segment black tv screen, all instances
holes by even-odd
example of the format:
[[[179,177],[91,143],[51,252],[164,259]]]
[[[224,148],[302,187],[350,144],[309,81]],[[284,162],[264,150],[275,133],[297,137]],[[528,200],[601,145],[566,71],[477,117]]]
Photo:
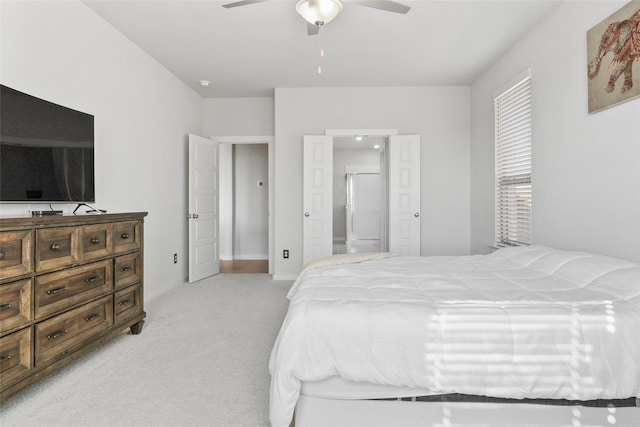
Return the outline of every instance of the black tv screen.
[[[94,116],[43,100],[0,84],[0,202],[95,202],[94,169]]]

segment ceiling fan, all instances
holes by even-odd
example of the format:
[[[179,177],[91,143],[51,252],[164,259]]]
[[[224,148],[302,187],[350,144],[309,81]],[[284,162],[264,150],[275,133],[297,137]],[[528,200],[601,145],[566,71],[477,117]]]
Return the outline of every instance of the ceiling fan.
[[[307,32],[309,36],[317,34],[322,26],[328,23],[336,17],[342,10],[343,6],[341,0],[299,0],[296,5],[296,10],[307,22]],[[405,5],[389,0],[351,0],[349,3],[395,13],[406,14],[411,8]],[[269,1],[270,0],[242,0],[222,5],[225,8],[231,8]]]

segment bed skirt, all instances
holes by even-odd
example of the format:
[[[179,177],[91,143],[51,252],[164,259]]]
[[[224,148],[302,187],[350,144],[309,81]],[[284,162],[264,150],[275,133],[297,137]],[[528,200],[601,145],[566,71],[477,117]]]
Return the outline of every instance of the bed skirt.
[[[316,427],[337,426],[364,427],[457,426],[545,426],[598,425],[602,426],[613,425],[620,427],[635,427],[640,416],[640,399],[634,398],[613,401],[565,402],[553,400],[548,402],[532,400],[528,403],[504,403],[504,400],[518,402],[512,399],[501,399],[495,402],[488,398],[478,397],[478,401],[467,401],[468,396],[430,396],[426,398],[416,398],[417,402],[410,398],[400,398],[391,400],[387,398],[363,400],[351,399],[333,399],[309,396],[302,394],[299,398],[295,412],[295,427]],[[590,403],[596,406],[583,406]]]

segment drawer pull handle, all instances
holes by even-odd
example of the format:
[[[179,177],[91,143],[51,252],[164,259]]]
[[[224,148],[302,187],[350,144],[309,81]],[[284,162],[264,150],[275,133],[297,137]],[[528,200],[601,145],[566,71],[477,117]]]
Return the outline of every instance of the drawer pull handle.
[[[0,305],[0,312],[3,311],[7,310],[12,308],[12,304],[8,303],[5,303]]]
[[[91,243],[95,245],[99,244],[100,243],[100,239],[96,237],[95,237],[91,239]]]
[[[47,294],[52,295],[58,294],[66,289],[67,288],[63,286],[61,287],[56,288],[48,290],[47,289]]]
[[[122,239],[127,239],[129,238],[129,234],[125,232],[126,233],[122,233],[121,235]]]
[[[53,243],[51,246],[51,251],[52,251],[56,252],[60,250],[62,246],[58,243]]]
[[[125,266],[120,269],[121,272],[126,272],[132,270],[132,267],[130,266]]]
[[[58,338],[63,335],[67,333],[67,331],[65,330],[59,330],[47,335],[47,339],[49,340]]]
[[[127,305],[131,303],[133,301],[130,299],[126,299],[121,301],[120,300],[119,305]]]
[[[90,283],[94,282],[99,279],[101,278],[98,276],[94,276],[86,279],[85,280],[86,283]]]
[[[9,354],[3,354],[1,355],[0,356],[0,362],[3,361],[11,359],[11,355]]]
[[[95,313],[85,318],[85,321],[88,322],[92,321],[101,317],[102,316],[98,313]]]
[[[4,260],[6,257],[6,252],[4,251],[0,251],[0,260]]]

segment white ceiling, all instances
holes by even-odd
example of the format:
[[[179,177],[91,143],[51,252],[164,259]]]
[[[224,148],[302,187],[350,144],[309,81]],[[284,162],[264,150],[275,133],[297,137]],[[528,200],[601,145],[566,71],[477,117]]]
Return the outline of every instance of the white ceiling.
[[[344,2],[343,12],[333,21],[326,25],[317,36],[306,36],[306,22],[295,11],[296,0],[275,0],[226,10],[222,5],[233,0],[162,1],[156,0],[83,0],[87,5],[187,84],[204,97],[240,97],[273,96],[273,88],[296,87],[400,86],[468,85],[558,4],[560,0],[421,0],[397,0],[413,8],[406,15],[391,13]],[[199,80],[211,80],[211,86],[206,88],[199,86]],[[320,59],[320,48],[324,49],[325,57]],[[318,65],[322,65],[322,75],[317,74]]]

